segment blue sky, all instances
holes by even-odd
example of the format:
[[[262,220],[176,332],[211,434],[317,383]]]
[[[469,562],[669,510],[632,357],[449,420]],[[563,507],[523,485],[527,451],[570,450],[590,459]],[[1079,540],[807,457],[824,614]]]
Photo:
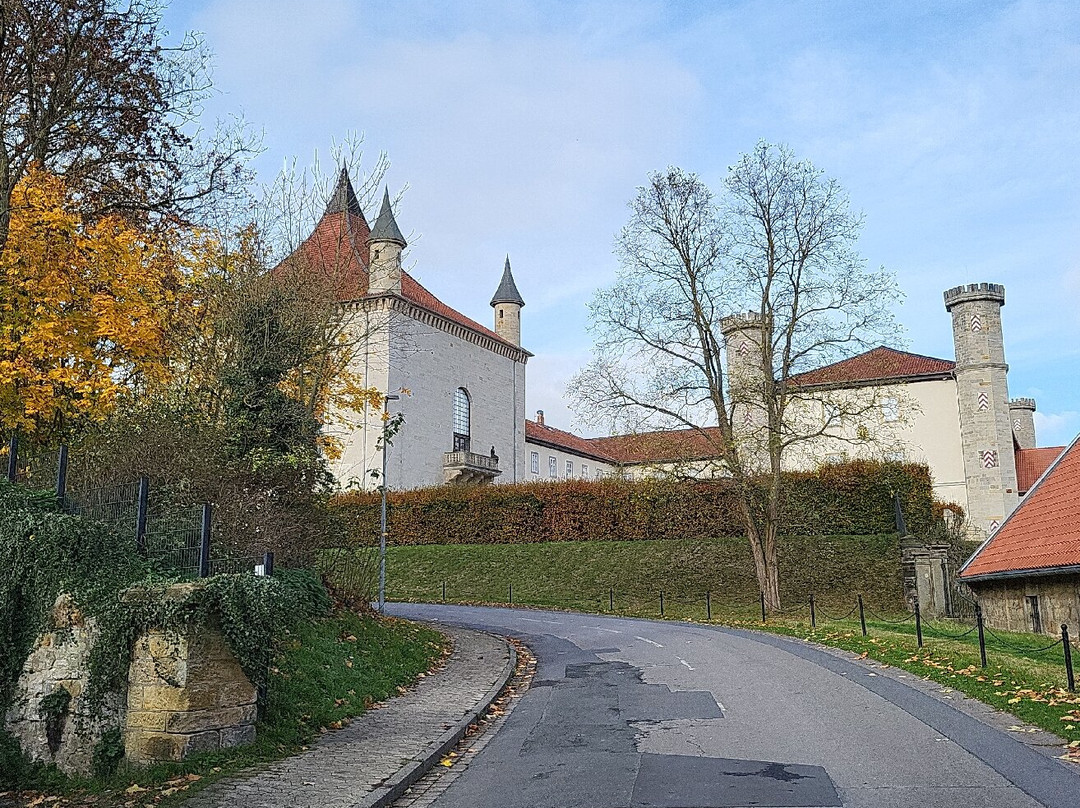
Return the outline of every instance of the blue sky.
[[[839,180],[867,219],[860,247],[869,264],[894,271],[907,298],[897,314],[907,330],[896,343],[916,352],[951,358],[953,345],[941,292],[963,282],[993,281],[1007,286],[1004,324],[1011,396],[1035,396],[1040,445],[1065,443],[1080,430],[1080,185],[1080,4],[1073,2],[592,2],[280,0],[175,0],[165,19],[172,31],[202,30],[216,56],[216,95],[207,106],[207,118],[239,113],[265,132],[266,151],[255,165],[268,182],[288,158],[327,157],[331,142],[362,131],[370,165],[379,150],[389,153],[391,192],[408,184],[397,218],[412,242],[406,259],[414,275],[444,301],[486,325],[506,252],[524,298],[523,342],[536,356],[528,364],[528,410],[544,409],[553,426],[578,426],[564,404],[565,382],[588,360],[587,302],[614,277],[613,237],[628,215],[626,204],[650,171],[674,164],[695,171],[716,188],[736,157],[760,139],[783,142]]]

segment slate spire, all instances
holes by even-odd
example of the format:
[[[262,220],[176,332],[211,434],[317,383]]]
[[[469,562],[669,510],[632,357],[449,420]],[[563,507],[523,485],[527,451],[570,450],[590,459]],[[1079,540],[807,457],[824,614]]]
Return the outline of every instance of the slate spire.
[[[490,303],[492,307],[502,303],[511,303],[523,307],[525,304],[517,287],[512,274],[509,258],[507,254],[501,281]]]
[[[369,242],[384,241],[394,243],[403,248],[408,246],[397,224],[393,214],[387,188],[384,188],[384,195],[380,212],[376,221],[370,233]]]
[[[363,213],[354,191],[347,168],[343,165],[335,188],[328,202],[324,215],[348,212],[363,217]]]

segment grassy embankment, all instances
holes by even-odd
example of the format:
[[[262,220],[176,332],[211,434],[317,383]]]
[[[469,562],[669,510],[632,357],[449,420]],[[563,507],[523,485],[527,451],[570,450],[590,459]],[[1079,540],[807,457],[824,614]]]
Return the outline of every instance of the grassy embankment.
[[[195,756],[180,764],[165,764],[139,769],[123,767],[108,780],[67,779],[53,769],[37,766],[3,773],[26,791],[61,795],[59,800],[49,800],[48,805],[76,805],[171,804],[215,780],[256,764],[279,759],[302,749],[327,729],[339,728],[374,704],[394,695],[439,661],[443,652],[442,639],[435,631],[402,620],[379,620],[344,612],[295,626],[284,639],[283,650],[271,672],[265,718],[258,724],[256,743],[245,747]],[[0,806],[8,799],[30,803],[41,794],[28,793],[16,800],[15,792],[0,792]],[[10,758],[5,760],[7,766],[18,765]]]
[[[665,590],[664,617],[705,622],[705,591],[711,592],[713,622],[786,634],[854,652],[943,684],[1069,739],[1080,752],[1080,696],[1067,693],[1062,646],[1041,652],[1025,651],[1051,644],[1053,638],[1000,632],[988,636],[988,668],[982,669],[975,632],[957,640],[946,636],[963,633],[970,626],[952,620],[926,624],[923,649],[918,647],[913,622],[892,623],[905,617],[897,540],[889,536],[795,537],[784,539],[780,560],[784,612],[761,624],[757,587],[744,539],[633,542],[569,542],[515,545],[405,546],[390,548],[388,563],[388,594],[392,599],[439,601],[444,580],[448,603],[507,603],[512,582],[514,604],[609,613],[609,588],[613,590],[614,614],[658,619],[660,589]],[[866,605],[868,636],[864,637],[854,608],[860,592]],[[808,604],[811,591],[816,596],[818,626],[811,628]]]

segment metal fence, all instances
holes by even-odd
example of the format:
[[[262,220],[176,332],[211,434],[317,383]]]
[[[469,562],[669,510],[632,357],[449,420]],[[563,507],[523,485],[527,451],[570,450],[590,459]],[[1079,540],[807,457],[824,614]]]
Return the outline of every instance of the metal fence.
[[[29,453],[21,450],[17,434],[12,434],[4,444],[6,480],[30,492],[55,491],[56,504],[61,511],[110,525],[121,535],[129,535],[137,552],[149,560],[156,571],[166,575],[203,578],[218,574],[247,572],[269,576],[273,569],[273,553],[268,551],[257,557],[222,553],[213,543],[213,508],[210,503],[176,504],[152,496],[150,481],[145,475],[133,481],[94,487],[68,488],[69,455],[66,445],[50,451]]]

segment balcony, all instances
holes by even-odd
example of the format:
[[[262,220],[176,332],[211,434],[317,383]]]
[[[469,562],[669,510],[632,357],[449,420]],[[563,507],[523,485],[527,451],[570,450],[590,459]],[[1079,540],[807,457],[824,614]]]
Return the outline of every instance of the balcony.
[[[499,457],[492,455],[485,455],[473,453],[469,451],[453,451],[444,453],[444,461],[443,466],[445,483],[455,485],[473,485],[489,483],[502,472],[498,468]]]

